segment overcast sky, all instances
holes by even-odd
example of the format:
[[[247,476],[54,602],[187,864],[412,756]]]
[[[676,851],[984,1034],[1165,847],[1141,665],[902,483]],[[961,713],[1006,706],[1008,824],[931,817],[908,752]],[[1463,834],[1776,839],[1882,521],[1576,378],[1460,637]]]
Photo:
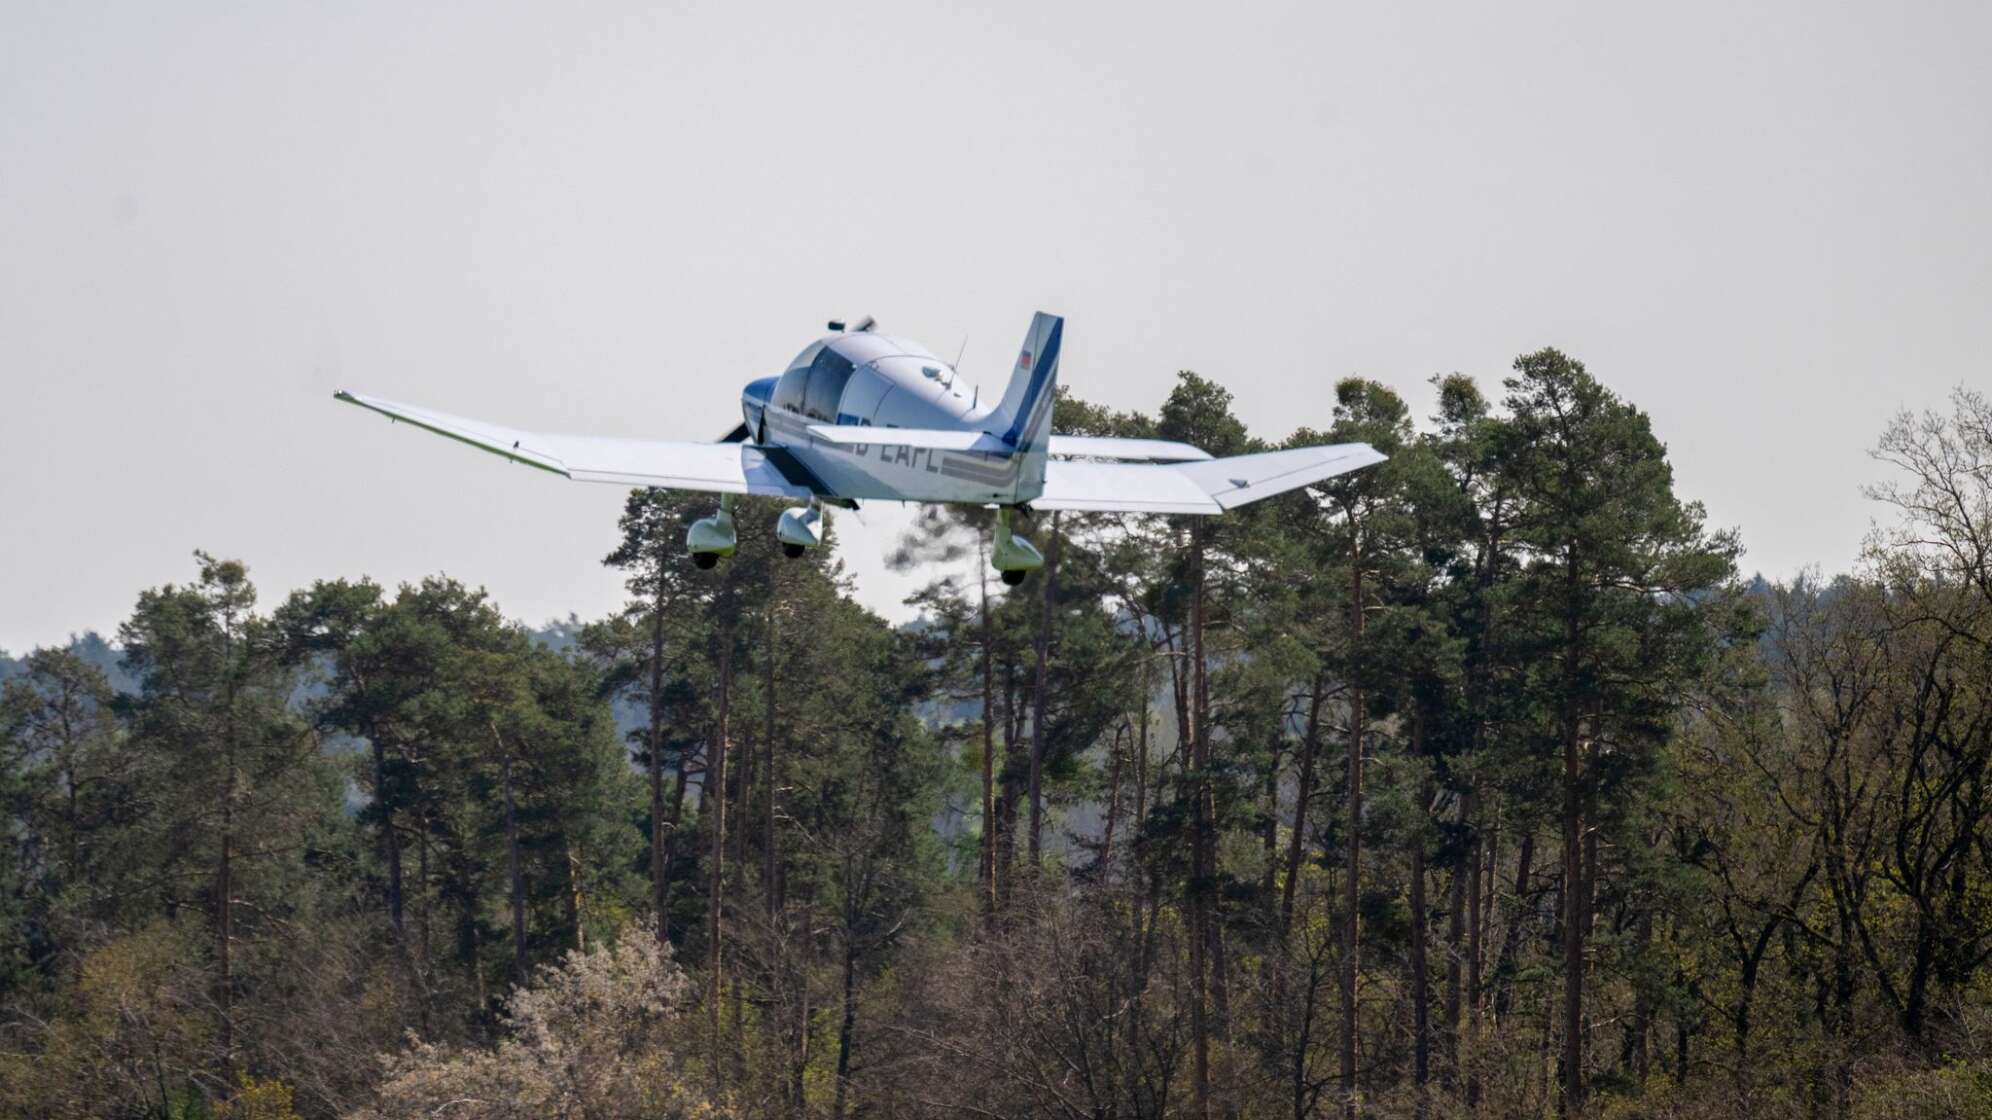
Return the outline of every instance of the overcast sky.
[[[739,385],[780,368],[833,317],[865,314],[950,356],[967,339],[965,375],[1000,383],[1034,309],[1068,316],[1062,381],[1113,407],[1153,409],[1183,367],[1218,378],[1262,436],[1328,422],[1335,378],[1360,373],[1393,385],[1429,413],[1428,377],[1457,369],[1495,384],[1518,352],[1558,345],[1654,417],[1683,491],[1744,535],[1747,567],[1774,575],[1850,565],[1872,513],[1857,489],[1880,469],[1864,455],[1890,411],[1939,405],[1952,385],[1992,383],[1992,10],[1981,4],[1472,5],[869,5],[92,3],[0,0],[0,646],[17,652],[123,619],[139,588],[191,577],[195,547],[247,560],[269,603],[310,578],[367,574],[390,584],[441,570],[486,587],[514,617],[596,616],[621,601],[618,576],[601,567],[625,493],[520,468],[330,401],[342,387],[542,431],[713,439],[737,422]],[[864,600],[893,616],[911,580],[885,576],[880,558],[906,517],[882,509],[840,529]]]

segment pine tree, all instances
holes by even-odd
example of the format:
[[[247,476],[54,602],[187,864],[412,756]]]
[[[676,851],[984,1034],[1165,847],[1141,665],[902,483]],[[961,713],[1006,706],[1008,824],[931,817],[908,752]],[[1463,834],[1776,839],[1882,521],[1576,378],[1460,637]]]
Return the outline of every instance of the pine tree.
[[[1647,764],[1665,734],[1676,685],[1708,646],[1696,600],[1732,576],[1736,545],[1730,536],[1706,532],[1700,506],[1676,499],[1663,445],[1653,436],[1647,417],[1602,387],[1579,363],[1552,349],[1517,358],[1505,397],[1514,431],[1512,457],[1504,465],[1521,504],[1514,537],[1530,558],[1519,606],[1540,656],[1537,686],[1559,749],[1562,797],[1563,1109],[1581,1115],[1587,1099],[1585,987],[1590,968],[1586,947],[1595,902],[1596,829],[1614,789]]]

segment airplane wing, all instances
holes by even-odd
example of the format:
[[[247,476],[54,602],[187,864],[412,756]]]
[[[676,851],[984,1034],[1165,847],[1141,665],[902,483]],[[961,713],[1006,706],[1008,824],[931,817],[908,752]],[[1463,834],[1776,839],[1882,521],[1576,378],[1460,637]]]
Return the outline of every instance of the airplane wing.
[[[1214,514],[1383,461],[1385,457],[1366,444],[1357,443],[1293,449],[1193,462],[1138,463],[1053,460],[1047,464],[1043,493],[1029,504],[1036,509],[1164,514]]]
[[[807,498],[813,491],[801,478],[791,478],[767,452],[738,442],[705,443],[650,441],[535,433],[449,415],[411,405],[340,391],[335,398],[498,455],[575,480],[698,491]]]

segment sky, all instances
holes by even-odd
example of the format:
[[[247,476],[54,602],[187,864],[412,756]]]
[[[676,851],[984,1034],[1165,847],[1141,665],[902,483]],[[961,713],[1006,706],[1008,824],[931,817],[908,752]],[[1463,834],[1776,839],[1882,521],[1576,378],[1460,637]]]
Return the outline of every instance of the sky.
[[[1516,355],[1554,344],[1652,416],[1684,494],[1744,539],[1746,569],[1775,577],[1851,566],[1874,513],[1859,491],[1883,471],[1865,453],[1893,411],[1940,407],[1952,386],[1992,384],[1992,7],[1976,4],[716,4],[0,3],[0,648],[16,652],[119,623],[141,589],[194,576],[194,549],[245,559],[268,604],[316,578],[369,576],[390,585],[441,571],[484,587],[517,619],[601,616],[624,598],[618,574],[603,567],[625,492],[518,467],[330,400],[341,387],[536,430],[672,439],[714,439],[738,422],[740,385],[780,369],[832,319],[866,315],[1000,385],[1034,310],[1067,316],[1062,383],[1114,408],[1154,409],[1183,368],[1224,383],[1249,427],[1270,439],[1329,421],[1337,378],[1371,376],[1431,412],[1430,376],[1464,371],[1494,390]],[[893,619],[924,573],[891,574],[882,562],[910,514],[876,505],[839,527],[860,599]]]

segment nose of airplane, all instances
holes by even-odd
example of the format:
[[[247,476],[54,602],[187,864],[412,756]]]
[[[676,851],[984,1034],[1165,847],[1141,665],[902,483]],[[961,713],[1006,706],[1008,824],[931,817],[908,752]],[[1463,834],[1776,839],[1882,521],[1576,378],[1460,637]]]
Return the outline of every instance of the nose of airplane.
[[[757,442],[761,439],[761,426],[763,417],[771,399],[778,377],[766,377],[749,382],[743,389],[742,400],[742,415],[750,437]]]

